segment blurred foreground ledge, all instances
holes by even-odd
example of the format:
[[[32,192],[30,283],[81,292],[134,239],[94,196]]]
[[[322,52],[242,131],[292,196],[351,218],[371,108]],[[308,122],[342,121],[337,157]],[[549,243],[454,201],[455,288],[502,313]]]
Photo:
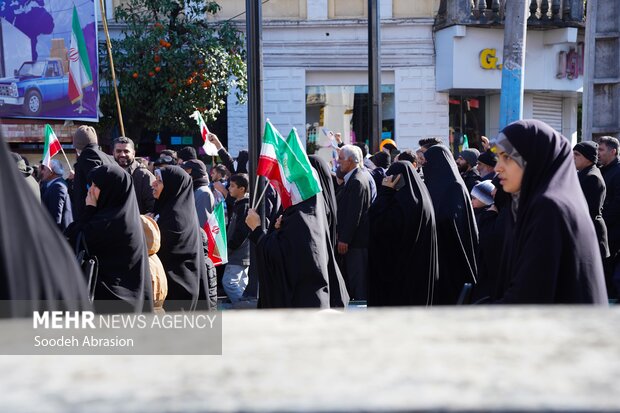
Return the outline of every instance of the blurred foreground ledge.
[[[78,412],[327,411],[416,411],[441,410],[464,411],[620,411],[620,308],[600,309],[588,307],[453,307],[426,309],[353,310],[346,313],[331,311],[228,311],[223,314],[223,356],[0,356],[0,383],[3,411]],[[4,330],[4,324],[15,320],[2,320],[0,329]]]

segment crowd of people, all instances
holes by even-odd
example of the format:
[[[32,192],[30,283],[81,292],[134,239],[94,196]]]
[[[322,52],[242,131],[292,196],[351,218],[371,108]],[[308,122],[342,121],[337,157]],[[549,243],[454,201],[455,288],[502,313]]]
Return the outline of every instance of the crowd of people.
[[[338,139],[337,158],[331,162],[313,154],[308,157],[323,190],[305,201],[283,209],[276,189],[266,187],[264,223],[251,203],[247,150],[232,158],[215,134],[207,137],[216,146],[221,163],[207,166],[192,147],[164,151],[151,163],[136,157],[133,140],[122,136],[113,141],[111,156],[100,150],[94,128],[81,125],[72,139],[78,156],[71,175],[57,159],[39,167],[38,182],[20,155],[12,154],[22,176],[18,208],[39,209],[27,204],[40,203],[56,228],[48,231],[65,244],[63,253],[77,251],[81,242],[99,262],[93,302],[118,302],[117,311],[146,311],[215,309],[219,295],[225,296],[231,307],[288,308],[296,307],[343,308],[352,300],[366,302],[370,306],[421,306],[467,304],[606,304],[620,290],[620,186],[619,141],[611,136],[571,146],[566,138],[541,121],[525,120],[508,125],[494,140],[483,139],[482,148],[467,148],[454,155],[440,138],[421,139],[418,150],[399,150],[394,140],[384,140],[378,153],[370,154],[364,143],[344,144]],[[228,263],[216,267],[209,257],[209,238],[203,229],[219,203],[225,207]],[[53,287],[55,276],[50,275],[47,290],[56,299],[73,294],[76,302],[85,303],[83,279],[71,286]],[[4,297],[25,298],[36,287],[21,287],[11,294],[10,282]]]

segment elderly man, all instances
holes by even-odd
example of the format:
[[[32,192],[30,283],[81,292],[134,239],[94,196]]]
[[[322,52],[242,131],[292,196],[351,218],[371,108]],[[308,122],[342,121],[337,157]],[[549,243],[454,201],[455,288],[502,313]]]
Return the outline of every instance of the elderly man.
[[[85,201],[89,186],[88,180],[88,176],[91,170],[98,166],[113,164],[113,159],[108,155],[99,149],[96,131],[90,126],[82,125],[76,131],[73,136],[73,145],[77,153],[77,161],[74,167],[75,171],[73,184],[72,207],[74,220],[78,219],[85,207]]]
[[[363,160],[362,153],[358,147],[351,145],[344,145],[339,152],[338,160],[340,172],[344,174],[344,183],[337,196],[337,249],[342,258],[342,261],[350,296],[356,300],[367,300],[367,293],[368,248],[369,232],[368,210],[371,204],[371,192],[369,178],[361,169]]]
[[[598,158],[601,165],[601,171],[606,187],[606,194],[604,202],[602,215],[608,230],[608,240],[610,257],[605,262],[605,272],[608,290],[608,294],[610,298],[617,298],[620,287],[620,266],[618,262],[620,250],[620,164],[618,158],[618,152],[620,144],[617,138],[606,136],[599,139],[598,154]]]
[[[609,251],[607,237],[607,228],[602,216],[602,211],[604,202],[606,195],[606,188],[604,180],[599,169],[596,165],[598,158],[598,144],[591,141],[584,141],[574,146],[573,150],[575,166],[578,172],[579,182],[587,203],[589,212],[595,228],[603,262],[609,257]]]
[[[134,143],[130,138],[124,137],[119,137],[113,141],[113,155],[116,162],[132,176],[134,189],[137,198],[140,214],[145,214],[153,212],[155,201],[153,194],[151,185],[155,180],[155,176],[143,165],[135,159],[135,147]]]
[[[52,218],[62,232],[73,222],[72,209],[72,204],[69,195],[67,182],[63,178],[65,171],[60,161],[54,159],[50,163],[50,168],[43,164],[41,166],[41,180],[46,183],[45,190],[42,195],[42,204],[49,212]]]

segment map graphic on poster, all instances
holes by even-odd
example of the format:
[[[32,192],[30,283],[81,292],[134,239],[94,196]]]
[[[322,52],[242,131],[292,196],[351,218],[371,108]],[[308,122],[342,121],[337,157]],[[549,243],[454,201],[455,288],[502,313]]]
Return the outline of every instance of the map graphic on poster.
[[[0,117],[63,119],[97,121],[99,96],[98,79],[97,29],[94,0],[0,0]]]

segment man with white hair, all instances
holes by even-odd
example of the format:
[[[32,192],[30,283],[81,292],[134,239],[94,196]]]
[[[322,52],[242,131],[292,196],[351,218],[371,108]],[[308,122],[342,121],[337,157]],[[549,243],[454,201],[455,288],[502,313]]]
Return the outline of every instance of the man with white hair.
[[[345,145],[339,150],[338,162],[340,171],[344,176],[344,182],[337,196],[337,249],[340,256],[343,270],[351,298],[357,300],[367,300],[367,280],[369,229],[368,210],[371,204],[371,193],[369,179],[362,170],[362,151],[354,145]]]
[[[62,232],[67,226],[73,222],[72,206],[68,190],[68,186],[66,182],[63,178],[65,172],[62,163],[54,159],[50,163],[50,167],[41,164],[41,175],[42,181],[46,183],[46,187],[41,200],[42,204],[49,212],[52,218]]]

